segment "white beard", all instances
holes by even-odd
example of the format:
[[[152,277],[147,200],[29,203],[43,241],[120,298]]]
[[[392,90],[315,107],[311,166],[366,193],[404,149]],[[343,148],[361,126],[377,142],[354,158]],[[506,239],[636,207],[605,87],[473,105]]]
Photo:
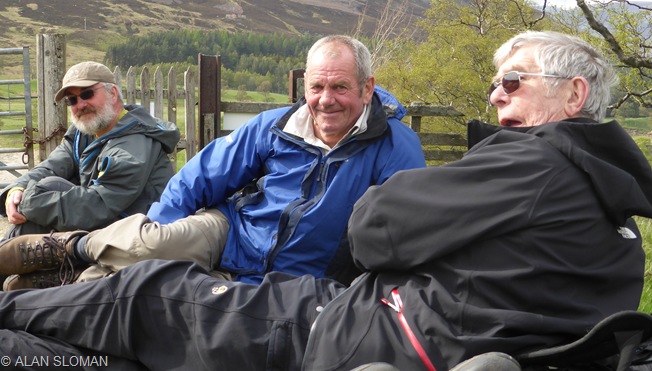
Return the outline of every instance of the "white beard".
[[[98,109],[88,106],[86,109],[77,111],[77,115],[73,115],[72,120],[75,127],[82,133],[94,135],[106,129],[112,122],[115,116],[112,105],[111,100],[107,99],[104,105]]]

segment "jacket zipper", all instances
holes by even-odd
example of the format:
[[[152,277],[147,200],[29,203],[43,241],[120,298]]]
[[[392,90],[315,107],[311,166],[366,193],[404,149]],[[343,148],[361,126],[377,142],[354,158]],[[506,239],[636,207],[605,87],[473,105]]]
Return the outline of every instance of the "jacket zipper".
[[[290,235],[282,241],[276,240],[264,259],[265,265],[263,272],[254,272],[258,274],[265,274],[272,271],[273,265],[277,256],[290,240],[295,231],[287,232],[288,227],[296,229],[301,218],[294,225],[290,225],[289,221],[290,215],[299,209],[303,215],[307,212],[322,199],[327,186],[325,173],[330,166],[324,166],[328,161],[327,157],[332,157],[332,153],[341,147],[355,141],[355,138],[351,138],[345,143],[335,148],[325,155],[319,148],[307,143],[303,140],[300,140],[284,132],[277,126],[273,126],[270,130],[279,137],[296,144],[303,148],[306,152],[313,153],[319,157],[318,162],[316,180],[311,183],[310,188],[314,187],[316,182],[318,188],[314,196],[319,196],[319,200],[315,202],[315,197],[310,198],[306,198],[304,202],[296,205],[288,210],[287,207],[282,211],[284,215],[287,209],[288,219],[288,223],[283,224],[283,233],[290,233]],[[250,272],[238,272],[238,274],[246,274]],[[343,162],[347,159],[335,161],[338,162]],[[310,204],[307,209],[305,207],[308,202]],[[282,235],[277,232],[279,238]]]
[[[310,332],[306,346],[306,352],[314,347],[315,337],[313,331],[321,321],[322,318],[326,315],[325,313],[339,301],[344,300],[345,294],[348,290],[349,291],[360,282],[362,281],[362,278],[368,276],[370,272],[365,272],[356,278],[351,284],[351,285],[338,294],[322,308],[321,312],[319,312],[312,324],[310,330]],[[305,360],[301,368],[302,370],[305,369]]]
[[[430,371],[436,371],[435,367],[429,358],[423,347],[411,329],[404,315],[403,304],[398,291],[398,288],[394,288],[391,292],[394,303],[390,303],[386,298],[381,298],[380,301],[392,309],[397,312],[398,319],[410,342],[426,367]]]

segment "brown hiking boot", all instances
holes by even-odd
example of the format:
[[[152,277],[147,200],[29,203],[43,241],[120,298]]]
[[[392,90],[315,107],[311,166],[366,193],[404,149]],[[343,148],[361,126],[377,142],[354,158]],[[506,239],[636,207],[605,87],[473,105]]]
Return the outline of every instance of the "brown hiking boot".
[[[38,271],[20,275],[12,275],[6,278],[3,284],[3,291],[9,291],[21,289],[41,289],[63,285],[64,283],[60,278],[60,269],[49,269],[51,270]]]
[[[71,274],[77,262],[72,252],[74,242],[80,237],[88,233],[84,231],[76,231],[72,232],[53,232],[49,234],[39,234],[18,236],[4,241],[0,243],[0,275],[24,274],[42,270],[57,268],[63,265],[67,274]]]

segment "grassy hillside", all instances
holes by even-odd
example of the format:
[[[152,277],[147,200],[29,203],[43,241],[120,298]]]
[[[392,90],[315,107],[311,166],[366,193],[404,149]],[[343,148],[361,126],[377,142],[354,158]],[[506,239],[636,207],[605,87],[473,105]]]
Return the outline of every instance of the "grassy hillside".
[[[404,1],[367,0],[363,1],[347,0],[300,1],[296,0],[196,0],[192,1],[184,0],[103,0],[69,1],[0,0],[0,48],[29,46],[34,51],[36,35],[46,33],[65,34],[67,43],[66,50],[67,65],[71,65],[84,60],[102,61],[108,43],[123,40],[131,36],[176,29],[244,31],[287,34],[312,34],[321,35],[339,33],[352,33],[361,20],[362,34],[369,35],[376,26],[382,11],[388,3],[393,7],[401,6]],[[409,13],[414,17],[404,27],[413,27],[415,21],[422,17],[429,4],[428,0],[408,0]],[[0,76],[20,75],[15,62],[2,57],[0,61]]]

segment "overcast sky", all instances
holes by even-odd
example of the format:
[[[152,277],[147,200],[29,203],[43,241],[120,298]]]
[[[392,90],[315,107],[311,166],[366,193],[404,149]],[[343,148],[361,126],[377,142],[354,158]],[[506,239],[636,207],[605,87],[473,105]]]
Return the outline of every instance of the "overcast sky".
[[[575,1],[571,0],[548,0],[547,2],[547,6],[551,6],[552,5],[560,7],[572,7],[576,6],[576,5]],[[543,5],[543,0],[534,0],[535,3],[539,5]]]
[[[547,3],[548,6],[555,5],[553,6],[569,8],[576,7],[577,5],[575,0],[548,0]],[[633,3],[651,3],[652,0],[629,0]],[[533,2],[539,5],[543,5],[543,0],[533,0]]]

